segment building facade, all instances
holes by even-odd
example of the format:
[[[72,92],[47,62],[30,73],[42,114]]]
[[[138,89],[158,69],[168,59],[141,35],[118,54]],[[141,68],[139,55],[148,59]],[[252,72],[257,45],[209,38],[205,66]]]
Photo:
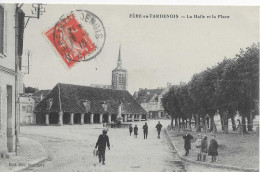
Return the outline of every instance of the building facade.
[[[19,113],[18,117],[19,125],[31,125],[36,124],[36,116],[34,112],[34,110],[37,104],[41,101],[48,95],[51,90],[40,90],[34,93],[25,93],[20,95],[19,98]]]
[[[121,46],[119,49],[119,53],[118,57],[117,66],[112,72],[112,88],[116,90],[127,90],[128,82],[128,75],[127,70],[122,67],[121,50]]]
[[[167,93],[172,86],[170,83],[167,83],[167,85],[165,88],[149,89],[144,89],[140,88],[139,91],[134,93],[134,96],[135,98],[146,111],[148,114],[148,118],[165,118],[167,117],[167,113],[165,112],[163,107],[162,105],[162,101],[163,95]]]
[[[19,115],[19,119],[20,125],[28,125],[35,124],[35,116],[33,112],[35,106],[35,102],[32,96],[33,95],[24,94],[22,95],[20,95],[19,99],[20,105],[19,103],[20,108]]]
[[[70,124],[70,125],[77,124],[82,124],[105,123],[110,123],[117,120],[118,114],[122,115],[124,122],[131,121],[137,121],[146,120],[147,116],[146,112],[128,91],[98,88],[92,87],[58,83],[51,91],[36,107],[34,111],[36,114],[36,123],[39,125],[46,125],[53,124],[57,125]]]
[[[10,153],[16,151],[17,126],[18,102],[18,94],[23,91],[19,89],[22,83],[21,76],[21,66],[22,44],[23,40],[22,40],[24,25],[24,15],[23,11],[18,8],[15,4],[0,4],[0,154]]]

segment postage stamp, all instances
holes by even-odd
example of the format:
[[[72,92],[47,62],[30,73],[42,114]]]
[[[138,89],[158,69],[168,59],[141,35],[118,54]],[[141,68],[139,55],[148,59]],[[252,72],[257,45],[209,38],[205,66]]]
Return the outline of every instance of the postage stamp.
[[[101,20],[94,14],[88,11],[84,10],[75,10],[77,11],[72,11],[67,15],[62,15],[57,23],[51,28],[47,31],[45,33],[46,36],[65,63],[70,69],[75,63],[83,61],[87,61],[92,59],[98,55],[101,51],[104,45],[105,41],[105,29]]]

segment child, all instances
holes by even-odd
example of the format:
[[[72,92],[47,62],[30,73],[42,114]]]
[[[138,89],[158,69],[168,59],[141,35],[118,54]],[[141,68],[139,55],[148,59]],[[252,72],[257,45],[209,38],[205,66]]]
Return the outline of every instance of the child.
[[[132,123],[129,127],[130,137],[133,129],[132,125]]]
[[[134,130],[134,138],[137,138],[138,133],[138,129],[137,125],[135,125]]]
[[[215,141],[215,136],[216,135],[212,134],[212,139],[211,139],[208,151],[208,155],[211,156],[212,156],[212,160],[211,163],[216,162],[216,156],[218,156],[218,151],[217,153],[218,145],[218,144],[216,140]]]
[[[202,137],[199,133],[196,141],[195,144],[197,155],[197,161],[200,161],[202,157],[201,150],[201,145]]]

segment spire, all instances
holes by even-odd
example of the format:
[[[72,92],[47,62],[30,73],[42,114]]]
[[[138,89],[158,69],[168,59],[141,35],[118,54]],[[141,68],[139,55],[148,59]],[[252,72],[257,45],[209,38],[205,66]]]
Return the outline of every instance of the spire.
[[[117,61],[118,67],[122,67],[121,64],[122,66],[121,53],[121,45],[120,43],[119,49],[118,62]]]

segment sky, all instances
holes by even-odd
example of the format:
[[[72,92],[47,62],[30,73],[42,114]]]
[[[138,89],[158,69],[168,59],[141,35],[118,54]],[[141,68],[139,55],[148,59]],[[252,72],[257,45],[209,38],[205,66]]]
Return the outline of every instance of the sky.
[[[128,72],[128,89],[131,94],[141,88],[150,88],[165,87],[167,83],[178,84],[181,82],[187,82],[191,79],[192,75],[213,66],[222,61],[225,57],[230,58],[234,58],[241,48],[245,48],[259,41],[259,11],[257,7],[234,7],[170,6],[139,6],[107,5],[57,5],[49,4],[45,6],[45,11],[39,19],[31,19],[25,29],[24,38],[24,52],[31,50],[29,74],[24,74],[24,80],[25,86],[37,87],[40,89],[51,89],[58,83],[67,83],[80,85],[101,84],[111,85],[112,71],[117,66],[118,51],[121,43],[121,51],[122,65]],[[87,10],[95,14],[103,23],[106,33],[106,38],[104,46],[100,54],[92,60],[78,63],[69,70],[43,33],[53,26],[58,21],[60,16],[79,9],[82,10]],[[174,14],[179,16],[179,18],[130,18],[129,15],[132,14]],[[30,4],[26,4],[22,8],[27,15],[31,15],[30,11],[32,8]],[[229,16],[229,18],[206,18],[212,15],[218,17],[218,15]],[[204,15],[205,18],[186,18],[195,15]],[[27,58],[24,54],[23,65],[27,66]],[[185,15],[185,19],[180,17]]]

